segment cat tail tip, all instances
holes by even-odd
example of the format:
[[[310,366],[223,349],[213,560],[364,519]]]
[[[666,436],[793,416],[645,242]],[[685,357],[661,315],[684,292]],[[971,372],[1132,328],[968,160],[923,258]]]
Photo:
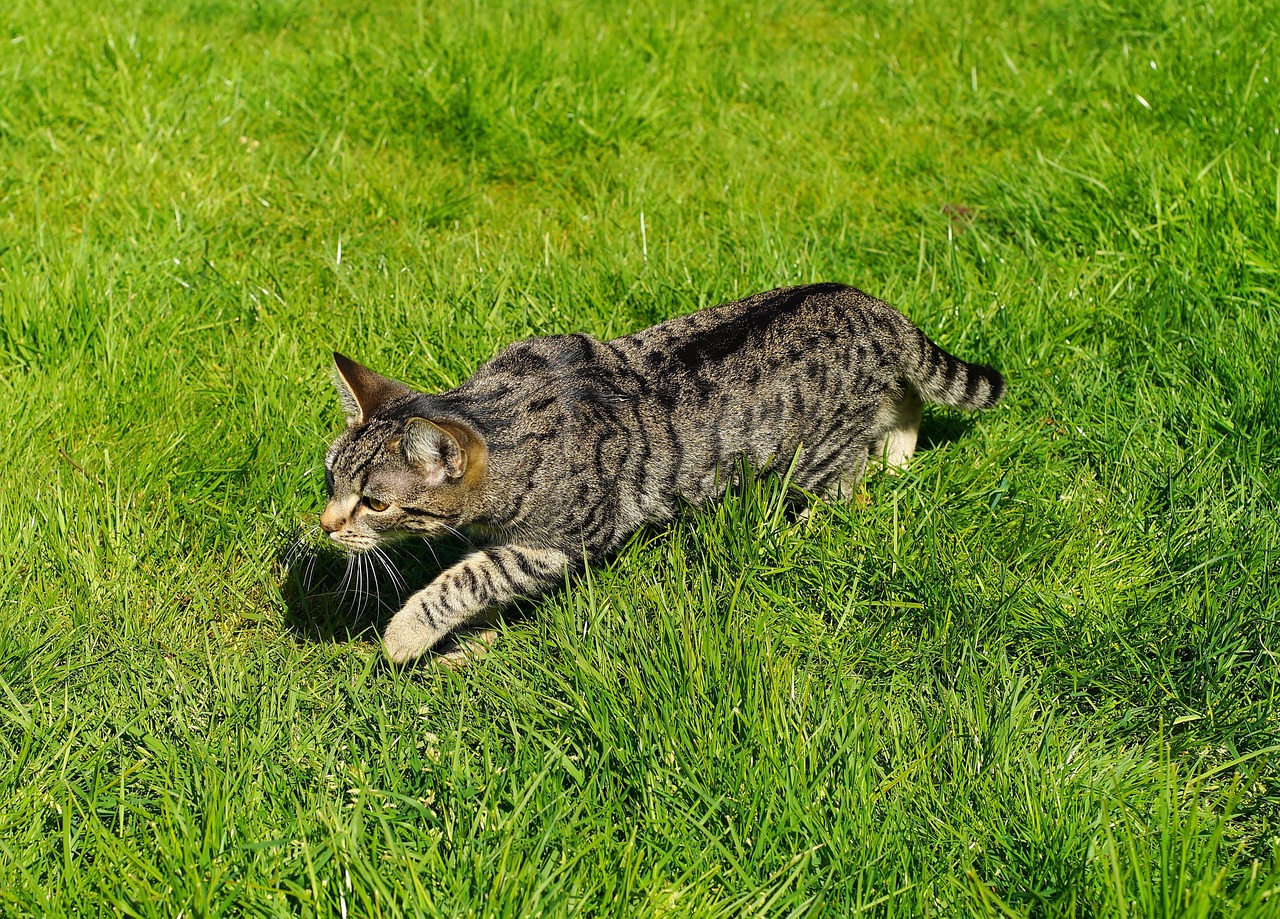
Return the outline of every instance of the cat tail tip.
[[[925,400],[960,409],[972,411],[990,409],[1001,401],[1007,390],[1005,379],[999,371],[985,364],[970,363],[954,357],[930,341],[921,333],[924,346],[924,353],[914,373],[909,375],[909,379]]]

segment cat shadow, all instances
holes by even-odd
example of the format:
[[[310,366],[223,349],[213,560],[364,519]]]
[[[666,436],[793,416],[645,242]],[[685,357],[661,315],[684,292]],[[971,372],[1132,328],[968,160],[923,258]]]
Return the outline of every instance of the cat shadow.
[[[388,622],[408,598],[472,551],[474,547],[463,540],[446,538],[437,541],[407,540],[381,547],[382,561],[369,554],[354,556],[324,542],[307,541],[308,532],[300,528],[292,543],[293,548],[280,552],[277,562],[283,574],[279,588],[286,607],[284,626],[298,639],[306,642],[343,644],[355,641],[377,644]],[[481,616],[447,637],[422,662],[452,654],[473,635],[486,632],[501,623],[518,621],[531,615],[537,605],[535,600],[520,600]]]
[[[350,555],[333,545],[309,541],[301,531],[292,543],[293,547],[280,553],[277,564],[282,574],[280,590],[286,607],[284,626],[301,641],[339,643],[357,640],[376,642],[387,622],[408,597],[466,554],[466,544],[443,541],[438,543],[408,542],[381,547],[379,554]]]
[[[958,441],[968,433],[976,424],[973,415],[962,415],[955,413],[935,413],[926,411],[922,419],[917,444],[918,449],[927,450]]]

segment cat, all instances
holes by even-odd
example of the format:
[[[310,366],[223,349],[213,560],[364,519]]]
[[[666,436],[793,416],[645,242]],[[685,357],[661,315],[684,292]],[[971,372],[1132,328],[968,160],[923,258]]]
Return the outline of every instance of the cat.
[[[615,549],[644,523],[672,518],[682,502],[698,505],[722,494],[740,460],[761,473],[792,469],[792,483],[826,498],[852,495],[870,460],[900,468],[914,453],[924,400],[967,410],[989,409],[1003,397],[1006,382],[992,367],[960,361],[937,347],[897,309],[852,287],[828,283],[777,289],[683,316],[607,342],[578,333],[537,337],[509,345],[458,388],[439,394],[418,393],[335,352],[335,380],[348,423],[325,455],[328,502],[320,518],[322,530],[350,552],[362,553],[389,536],[468,533],[484,544],[410,597],[384,630],[384,652],[395,664],[411,663],[482,612],[540,592]]]

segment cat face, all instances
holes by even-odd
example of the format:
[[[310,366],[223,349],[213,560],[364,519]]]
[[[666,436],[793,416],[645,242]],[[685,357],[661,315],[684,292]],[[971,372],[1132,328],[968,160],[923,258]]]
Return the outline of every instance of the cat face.
[[[465,422],[447,419],[428,419],[414,414],[414,393],[406,387],[379,376],[339,355],[335,355],[339,393],[348,414],[348,427],[334,442],[325,458],[328,501],[319,522],[329,537],[351,551],[364,552],[386,538],[414,534],[429,537],[457,530],[476,519],[478,484],[483,480],[487,456],[481,436]]]

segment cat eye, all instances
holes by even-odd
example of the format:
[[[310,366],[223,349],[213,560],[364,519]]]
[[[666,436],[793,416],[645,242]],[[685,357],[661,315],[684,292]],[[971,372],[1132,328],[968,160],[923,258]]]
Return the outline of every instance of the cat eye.
[[[389,506],[388,502],[382,501],[368,496],[364,496],[362,503],[370,509],[376,512],[380,512],[386,510]]]

